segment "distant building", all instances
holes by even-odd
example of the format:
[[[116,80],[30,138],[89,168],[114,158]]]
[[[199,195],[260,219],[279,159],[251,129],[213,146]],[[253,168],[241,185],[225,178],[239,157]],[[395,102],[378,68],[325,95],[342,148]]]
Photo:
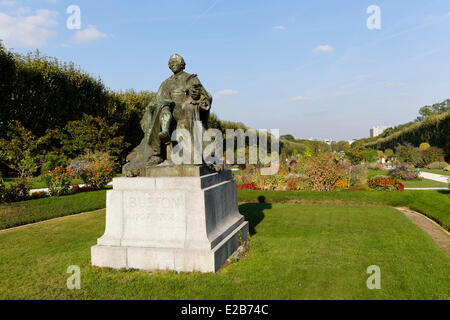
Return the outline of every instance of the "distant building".
[[[391,126],[375,126],[370,129],[370,136],[371,138],[376,137],[383,133],[383,131],[387,129],[393,127]]]

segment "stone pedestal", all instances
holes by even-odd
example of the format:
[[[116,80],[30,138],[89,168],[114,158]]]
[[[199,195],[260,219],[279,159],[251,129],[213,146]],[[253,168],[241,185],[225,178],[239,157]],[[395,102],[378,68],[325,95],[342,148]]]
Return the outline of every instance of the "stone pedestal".
[[[182,169],[183,173],[191,176],[180,176],[180,168],[174,169],[172,178],[170,168],[156,169],[153,177],[117,178],[113,180],[113,189],[107,192],[106,224],[105,233],[91,249],[92,265],[102,267],[139,269],[144,270],[171,270],[187,272],[195,271],[206,272],[216,272],[248,237],[248,224],[238,210],[236,186],[229,170],[225,170],[219,173],[211,173],[199,168]]]

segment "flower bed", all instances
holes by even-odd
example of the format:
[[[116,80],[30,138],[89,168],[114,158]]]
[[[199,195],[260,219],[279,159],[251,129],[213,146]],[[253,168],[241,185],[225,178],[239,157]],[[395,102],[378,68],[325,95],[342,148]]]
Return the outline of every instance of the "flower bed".
[[[256,187],[255,183],[251,182],[253,183],[244,184],[240,185],[237,185],[237,189],[244,190],[260,190],[260,189]]]
[[[373,179],[368,179],[367,184],[368,182],[368,187],[373,190],[386,191],[404,190],[404,186],[402,182],[398,181],[396,178],[392,177],[377,177]]]
[[[72,180],[75,176],[75,172],[70,168],[56,168],[51,171],[47,171],[43,172],[42,178],[46,183],[48,187],[50,197],[51,196],[57,196],[66,195],[70,193],[70,184]]]

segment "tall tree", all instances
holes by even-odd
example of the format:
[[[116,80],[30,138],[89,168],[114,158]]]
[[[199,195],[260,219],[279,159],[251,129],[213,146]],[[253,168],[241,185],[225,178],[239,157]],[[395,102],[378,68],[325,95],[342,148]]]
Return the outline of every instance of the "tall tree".
[[[450,111],[450,99],[448,99],[444,101],[443,102],[434,104],[431,106],[426,106],[422,107],[419,111],[420,116],[417,119],[417,121],[421,121],[430,116],[444,113]]]

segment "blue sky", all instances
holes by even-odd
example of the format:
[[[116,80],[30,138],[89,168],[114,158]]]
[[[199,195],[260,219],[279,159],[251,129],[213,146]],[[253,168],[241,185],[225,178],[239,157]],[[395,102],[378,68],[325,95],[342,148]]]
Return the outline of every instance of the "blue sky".
[[[222,119],[242,122],[256,129],[280,129],[281,134],[291,133],[298,138],[332,138],[336,140],[367,137],[371,126],[400,124],[414,119],[420,107],[450,98],[450,0],[369,0],[258,0],[174,0],[170,1],[150,0],[90,0],[0,0],[0,36],[6,46],[22,53],[38,48],[45,54],[74,62],[90,73],[100,77],[110,89],[157,90],[160,83],[171,74],[166,62],[172,53],[180,53],[187,62],[187,72],[198,74],[203,84],[214,96],[213,110]],[[78,5],[81,10],[81,30],[68,30],[65,23],[69,16],[66,12],[68,5]],[[371,4],[381,8],[381,30],[369,30],[365,24],[369,16],[366,11]]]

